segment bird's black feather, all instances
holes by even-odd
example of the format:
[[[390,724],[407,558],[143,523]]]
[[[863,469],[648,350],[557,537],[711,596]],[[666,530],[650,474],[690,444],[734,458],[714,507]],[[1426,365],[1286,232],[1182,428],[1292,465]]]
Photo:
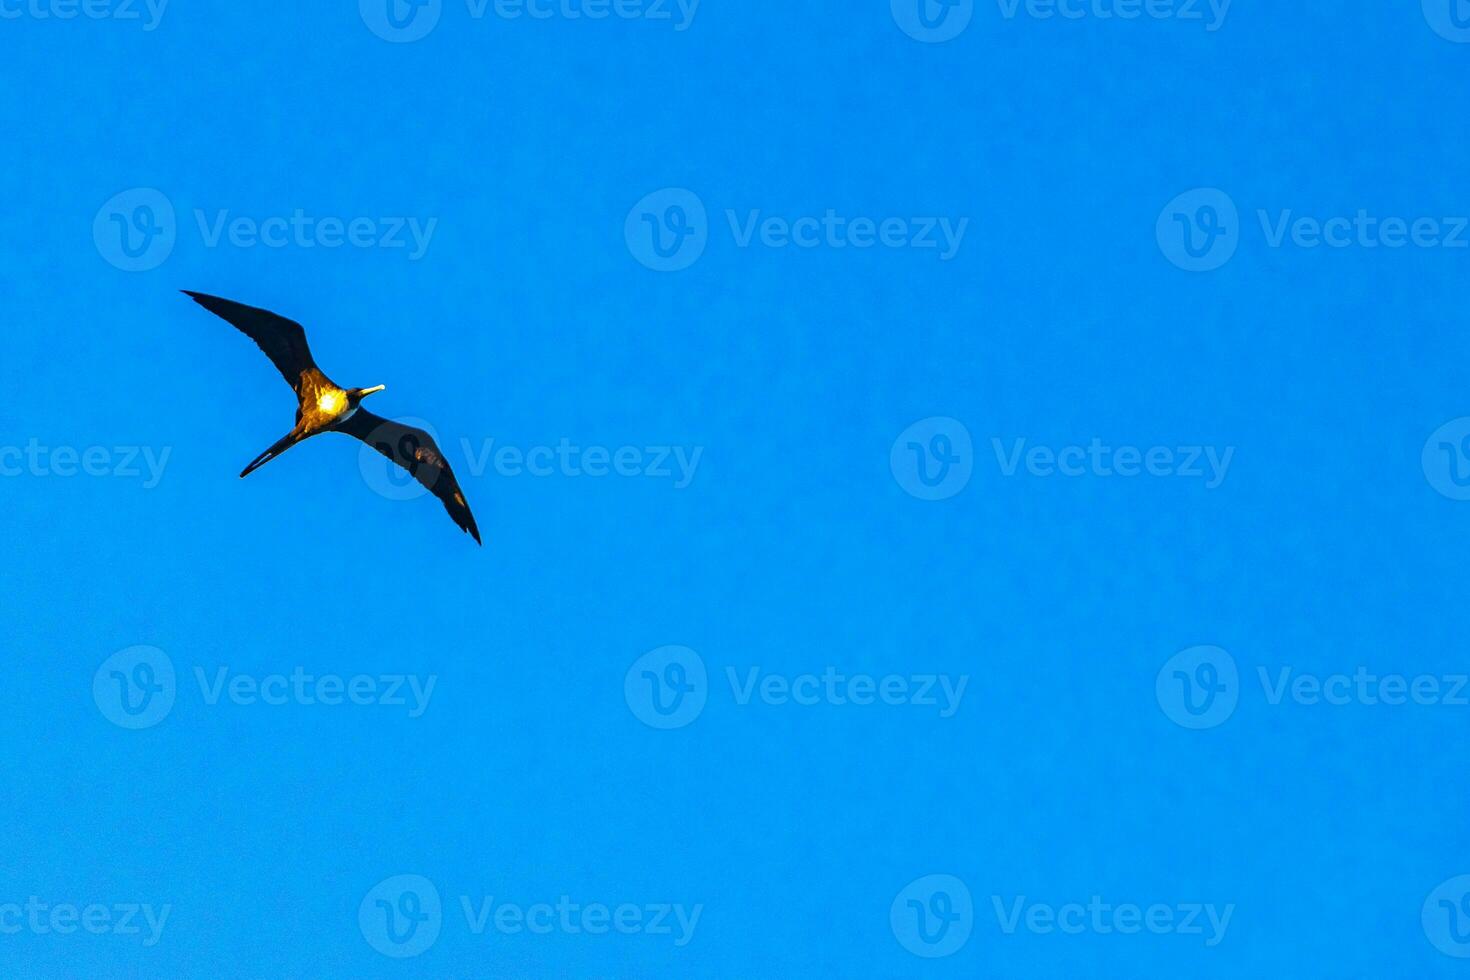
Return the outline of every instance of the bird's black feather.
[[[462,529],[471,534],[477,543],[481,543],[480,533],[465,497],[446,459],[434,440],[426,431],[382,418],[364,409],[360,409],[337,425],[335,429],[359,439],[405,470],[440,499],[449,515]]]
[[[293,389],[300,392],[303,376],[309,373],[319,373],[308,345],[304,330],[300,324],[265,310],[209,295],[183,290],[185,294],[206,309],[229,322],[252,339],[270,359]]]

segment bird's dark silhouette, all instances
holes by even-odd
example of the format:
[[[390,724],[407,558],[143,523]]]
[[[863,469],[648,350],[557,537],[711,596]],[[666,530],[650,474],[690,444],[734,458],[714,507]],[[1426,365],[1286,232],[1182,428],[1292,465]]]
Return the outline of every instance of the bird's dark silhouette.
[[[440,499],[451,518],[480,544],[480,533],[464,495],[441,451],[427,432],[379,417],[359,406],[365,397],[385,389],[383,385],[367,388],[342,388],[330,380],[315,364],[302,325],[271,312],[210,295],[184,290],[200,306],[231,323],[254,341],[278,369],[300,401],[292,430],[251,462],[240,474],[241,479],[298,443],[325,432],[340,432],[357,438],[405,470]]]

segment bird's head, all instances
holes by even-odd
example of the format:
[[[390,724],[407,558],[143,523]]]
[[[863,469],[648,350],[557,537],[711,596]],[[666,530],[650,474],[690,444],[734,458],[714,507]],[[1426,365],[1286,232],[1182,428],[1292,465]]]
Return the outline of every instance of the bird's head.
[[[349,406],[354,409],[358,406],[363,399],[372,394],[385,390],[386,385],[378,385],[370,388],[359,388],[348,390],[348,396]]]

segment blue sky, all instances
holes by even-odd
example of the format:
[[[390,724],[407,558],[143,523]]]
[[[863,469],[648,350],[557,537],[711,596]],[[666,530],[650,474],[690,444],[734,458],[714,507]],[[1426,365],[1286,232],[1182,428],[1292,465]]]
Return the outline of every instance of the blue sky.
[[[33,977],[1460,976],[1470,949],[1465,779],[1453,753],[1469,717],[1462,544],[1470,536],[1470,389],[1466,389],[1467,123],[1452,98],[1470,63],[1470,8],[1459,0],[1377,5],[872,0],[843,6],[655,0],[224,5],[0,0],[4,171],[0,460],[11,709],[0,714],[0,975]],[[431,425],[474,505],[485,548],[345,436],[323,435],[241,481],[234,474],[291,426],[292,394],[248,340],[177,293],[214,292],[301,320],[323,369],[343,385],[388,385],[370,407]]]

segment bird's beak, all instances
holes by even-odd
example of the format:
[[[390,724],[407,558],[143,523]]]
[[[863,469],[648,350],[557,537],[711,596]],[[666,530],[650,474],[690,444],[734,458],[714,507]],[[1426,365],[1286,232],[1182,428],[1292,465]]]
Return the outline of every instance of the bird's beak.
[[[387,387],[384,385],[380,385],[369,388],[363,389],[361,393],[364,397],[371,394],[383,391]]]

